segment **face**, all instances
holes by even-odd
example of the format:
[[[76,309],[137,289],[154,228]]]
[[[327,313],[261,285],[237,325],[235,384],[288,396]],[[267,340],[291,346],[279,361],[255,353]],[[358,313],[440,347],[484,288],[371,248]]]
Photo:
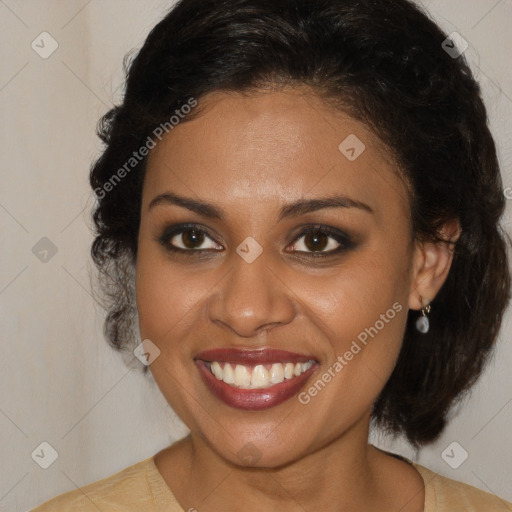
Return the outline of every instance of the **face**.
[[[355,430],[366,437],[371,407],[392,372],[401,345],[413,280],[413,245],[411,241],[408,192],[391,159],[365,125],[333,109],[305,88],[242,95],[237,93],[211,93],[200,100],[201,114],[172,129],[149,154],[144,185],[136,273],[136,293],[141,339],[150,339],[161,351],[150,368],[160,390],[197,439],[232,463],[272,467],[296,460]]]

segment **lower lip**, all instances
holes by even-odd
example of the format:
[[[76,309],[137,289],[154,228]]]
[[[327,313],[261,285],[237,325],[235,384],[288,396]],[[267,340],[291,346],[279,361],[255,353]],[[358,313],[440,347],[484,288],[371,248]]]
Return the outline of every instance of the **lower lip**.
[[[205,383],[211,392],[219,399],[229,406],[240,409],[249,410],[264,410],[279,405],[297,394],[310,375],[315,371],[317,364],[315,364],[305,372],[298,376],[293,378],[263,389],[243,389],[234,387],[225,383],[214,376],[205,362],[197,359],[195,362]]]

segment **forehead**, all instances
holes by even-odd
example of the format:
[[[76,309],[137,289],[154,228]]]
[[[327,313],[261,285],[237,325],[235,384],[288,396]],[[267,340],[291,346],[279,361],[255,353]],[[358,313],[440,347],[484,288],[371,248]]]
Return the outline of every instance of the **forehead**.
[[[163,137],[149,155],[144,188],[144,203],[152,199],[148,196],[175,189],[218,203],[265,204],[292,198],[323,196],[337,192],[372,204],[376,210],[394,205],[403,214],[408,215],[408,194],[391,156],[378,138],[365,124],[330,106],[307,88],[291,88],[278,91],[257,91],[246,94],[234,92],[213,92],[199,100],[198,112],[191,119],[181,123]]]

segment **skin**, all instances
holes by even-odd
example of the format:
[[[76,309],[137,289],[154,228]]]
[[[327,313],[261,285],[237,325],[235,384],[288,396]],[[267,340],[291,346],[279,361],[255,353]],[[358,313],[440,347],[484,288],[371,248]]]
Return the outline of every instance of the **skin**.
[[[419,309],[433,299],[448,275],[453,253],[446,244],[416,243],[411,237],[408,188],[381,142],[364,124],[326,105],[312,90],[302,87],[245,94],[214,92],[199,101],[200,114],[170,131],[150,153],[144,182],[136,275],[136,298],[142,339],[150,339],[162,352],[149,368],[166,400],[191,430],[190,436],[155,455],[156,466],[184,510],[233,511],[381,511],[422,512],[425,486],[417,470],[367,444],[371,407],[392,372],[401,346],[408,309]],[[213,396],[203,382],[192,358],[202,350],[227,347],[252,349],[272,347],[315,356],[320,365],[303,389],[321,377],[364,329],[374,325],[397,302],[403,309],[305,406],[295,397],[270,409],[254,412],[231,408]],[[320,224],[349,233],[355,245],[324,259],[311,256],[315,249],[301,233],[302,226]],[[158,240],[167,224],[197,223],[209,233],[185,255],[169,252]],[[369,206],[372,212],[353,207],[327,208],[278,221],[279,210],[290,202],[342,194]],[[223,219],[210,218],[174,204],[161,203],[149,209],[150,202],[161,193],[170,192],[212,204],[224,211]],[[356,134],[367,148],[355,161],[349,161],[337,147],[349,134]],[[248,264],[235,250],[250,235],[264,250],[254,262]],[[317,251],[326,252],[339,246],[329,235]],[[236,455],[243,447],[255,455],[252,463]],[[457,225],[449,224],[444,234],[456,239]],[[171,242],[183,248],[183,238],[179,233]]]

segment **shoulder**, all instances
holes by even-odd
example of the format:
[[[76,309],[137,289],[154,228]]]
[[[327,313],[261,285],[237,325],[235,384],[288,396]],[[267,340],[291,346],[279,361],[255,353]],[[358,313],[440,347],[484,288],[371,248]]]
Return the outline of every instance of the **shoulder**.
[[[414,467],[418,470],[425,483],[425,512],[448,512],[454,510],[463,510],[466,512],[512,512],[512,503],[498,497],[492,494],[485,492],[467,484],[444,477],[420,465],[413,463]]]
[[[152,457],[150,457],[105,478],[60,495],[46,502],[31,511],[34,512],[96,512],[100,510],[107,510],[111,512],[121,512],[146,510],[157,511],[164,510],[163,505],[170,512],[181,512],[182,508],[176,508],[177,504],[171,492],[159,474]]]

